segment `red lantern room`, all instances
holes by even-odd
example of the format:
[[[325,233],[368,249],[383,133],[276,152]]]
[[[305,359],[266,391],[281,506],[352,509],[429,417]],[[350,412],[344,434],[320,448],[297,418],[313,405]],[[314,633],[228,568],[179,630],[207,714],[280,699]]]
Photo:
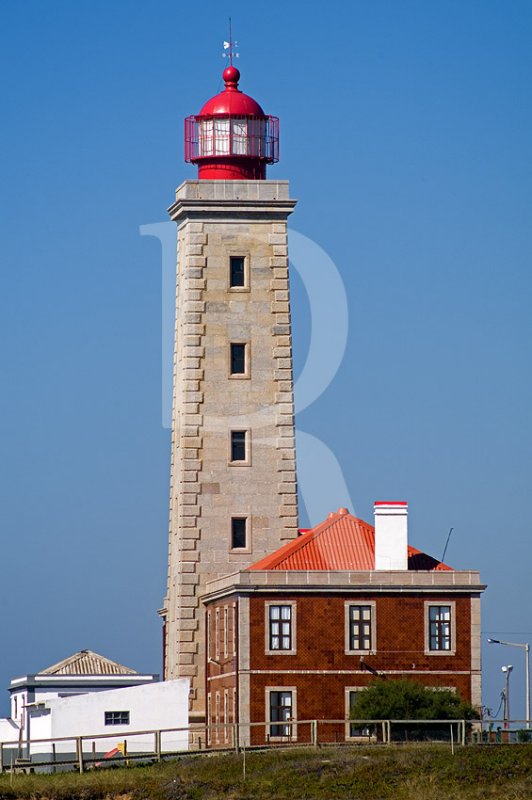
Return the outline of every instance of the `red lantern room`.
[[[278,162],[279,130],[279,121],[277,117],[266,115],[261,107],[255,100],[238,89],[240,71],[232,65],[223,70],[225,89],[205,103],[199,114],[185,118],[185,160],[198,165],[198,179],[219,180],[264,180],[266,176],[266,164]]]

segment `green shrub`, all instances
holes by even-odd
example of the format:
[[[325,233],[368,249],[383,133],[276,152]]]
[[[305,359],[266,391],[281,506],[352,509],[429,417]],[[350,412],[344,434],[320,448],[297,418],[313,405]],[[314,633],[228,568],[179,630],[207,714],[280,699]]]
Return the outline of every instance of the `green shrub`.
[[[459,695],[451,691],[427,688],[413,680],[405,679],[392,680],[379,678],[373,681],[366,691],[357,693],[356,699],[351,709],[350,719],[424,720],[477,719],[478,715],[474,708],[461,699]]]

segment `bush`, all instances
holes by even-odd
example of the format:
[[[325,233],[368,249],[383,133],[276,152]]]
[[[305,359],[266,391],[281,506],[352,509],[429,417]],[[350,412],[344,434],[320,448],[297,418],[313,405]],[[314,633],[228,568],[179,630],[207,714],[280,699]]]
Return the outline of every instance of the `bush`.
[[[474,708],[460,698],[458,694],[448,690],[427,688],[412,680],[406,679],[392,680],[379,678],[373,681],[366,691],[357,693],[356,699],[351,709],[350,718],[362,720],[376,719],[401,720],[423,720],[478,719],[478,714]]]

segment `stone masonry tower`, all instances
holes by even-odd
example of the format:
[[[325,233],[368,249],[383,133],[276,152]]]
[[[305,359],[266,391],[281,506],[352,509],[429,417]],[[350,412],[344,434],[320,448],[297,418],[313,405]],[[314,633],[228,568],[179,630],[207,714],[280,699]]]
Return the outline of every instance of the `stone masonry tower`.
[[[169,561],[167,593],[161,614],[164,619],[164,678],[190,677],[191,681],[191,722],[205,719],[205,614],[201,599],[207,581],[242,569],[298,535],[292,360],[287,241],[287,218],[295,206],[285,181],[266,181],[266,164],[278,160],[278,119],[266,115],[258,103],[238,89],[239,71],[231,65],[224,72],[225,89],[185,122],[185,159],[198,165],[198,180],[186,180],[176,191],[176,200],[168,212],[178,226],[178,250],[170,506]]]

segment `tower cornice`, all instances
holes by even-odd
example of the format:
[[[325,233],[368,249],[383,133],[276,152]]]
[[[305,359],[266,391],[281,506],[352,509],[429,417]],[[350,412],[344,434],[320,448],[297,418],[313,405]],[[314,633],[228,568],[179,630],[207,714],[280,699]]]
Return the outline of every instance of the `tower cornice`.
[[[187,180],[176,190],[176,201],[168,210],[171,219],[177,221],[182,218],[199,214],[203,217],[212,215],[218,218],[242,214],[246,216],[270,214],[285,218],[294,210],[297,200],[289,198],[289,181],[225,181]]]

